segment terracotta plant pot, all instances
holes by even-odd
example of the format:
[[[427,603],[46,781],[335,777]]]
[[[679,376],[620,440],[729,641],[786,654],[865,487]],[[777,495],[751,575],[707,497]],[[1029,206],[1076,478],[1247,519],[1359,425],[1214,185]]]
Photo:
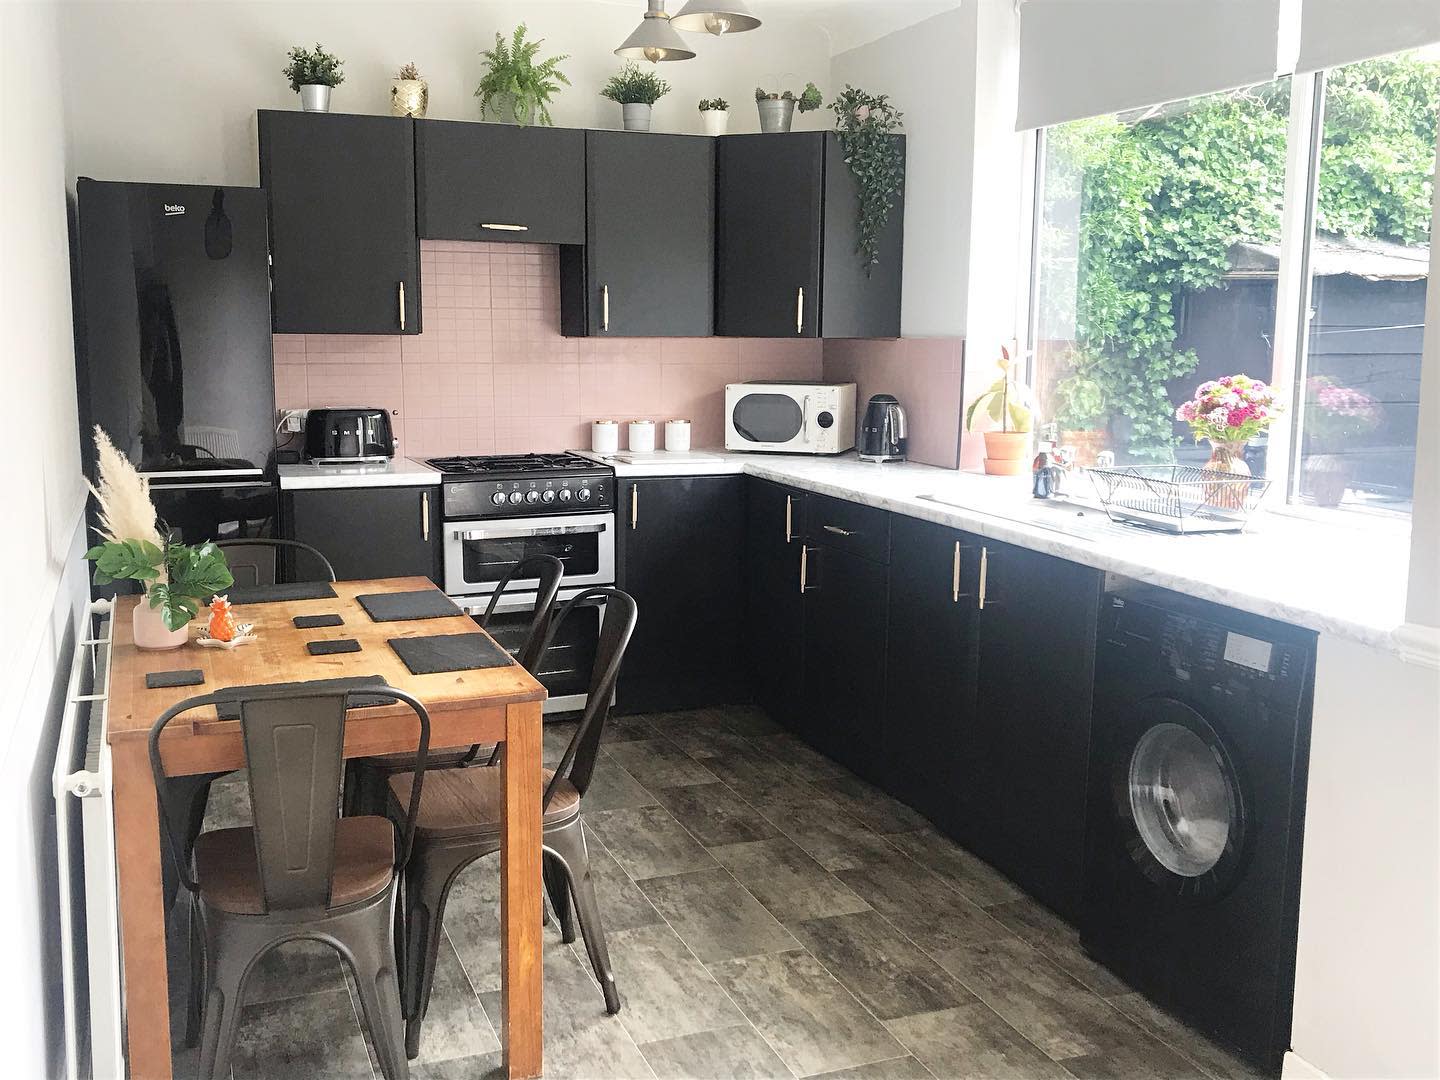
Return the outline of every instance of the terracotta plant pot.
[[[1074,463],[1082,468],[1096,465],[1098,454],[1106,449],[1109,438],[1108,432],[1103,429],[1079,429],[1061,431],[1060,446],[1074,450]]]
[[[1031,432],[1020,432],[986,431],[984,435],[986,457],[984,464],[986,473],[992,475],[1022,475],[1029,467],[1029,455],[1031,440]]]
[[[133,611],[132,622],[133,639],[137,648],[156,651],[178,648],[188,642],[188,624],[173,632],[164,625],[162,608],[151,608],[147,597],[142,596]]]

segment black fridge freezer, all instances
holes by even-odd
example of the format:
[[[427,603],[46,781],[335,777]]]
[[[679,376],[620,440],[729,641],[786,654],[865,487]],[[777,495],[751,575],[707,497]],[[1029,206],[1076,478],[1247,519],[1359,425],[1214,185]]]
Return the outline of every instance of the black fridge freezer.
[[[93,476],[92,426],[98,424],[149,480],[161,519],[177,539],[188,541],[274,535],[278,499],[275,484],[275,417],[266,198],[260,188],[104,182],[82,177],[77,184],[76,230],[78,281],[76,300],[77,374],[85,468]]]

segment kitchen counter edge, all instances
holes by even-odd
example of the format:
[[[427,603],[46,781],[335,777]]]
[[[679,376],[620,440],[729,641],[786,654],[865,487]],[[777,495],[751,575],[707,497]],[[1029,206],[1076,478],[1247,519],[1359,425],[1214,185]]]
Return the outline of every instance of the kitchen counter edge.
[[[422,462],[407,458],[396,458],[382,465],[339,464],[333,465],[300,464],[279,466],[278,471],[281,490],[329,489],[437,485],[443,480],[441,473]]]

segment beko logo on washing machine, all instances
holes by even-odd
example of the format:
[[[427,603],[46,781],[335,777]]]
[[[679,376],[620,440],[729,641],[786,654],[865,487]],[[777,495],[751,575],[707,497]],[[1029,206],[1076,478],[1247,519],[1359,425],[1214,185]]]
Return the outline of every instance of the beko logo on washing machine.
[[[185,206],[180,204],[167,204],[163,207],[165,216],[174,216],[183,215],[187,212]]]

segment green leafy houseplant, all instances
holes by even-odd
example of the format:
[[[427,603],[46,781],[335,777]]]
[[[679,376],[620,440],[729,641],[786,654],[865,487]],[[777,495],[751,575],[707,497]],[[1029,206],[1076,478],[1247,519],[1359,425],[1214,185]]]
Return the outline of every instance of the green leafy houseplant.
[[[161,609],[166,629],[176,632],[197,616],[201,605],[217,593],[229,588],[234,582],[222,550],[209,541],[195,546],[166,542],[162,548],[145,539],[108,540],[86,552],[86,558],[96,563],[95,585],[104,585],[120,579],[136,580],[144,585],[149,607]]]
[[[540,126],[554,126],[548,107],[562,85],[569,87],[571,82],[558,68],[559,63],[569,58],[566,54],[552,57],[536,63],[536,55],[544,40],[526,41],[528,27],[523,23],[517,26],[508,42],[497,31],[494,48],[481,52],[489,67],[474,93],[480,100],[482,115],[496,98],[509,98],[511,112],[516,123],[523,126],[529,123],[532,114],[537,114]]]
[[[821,93],[813,82],[808,82],[799,96],[789,89],[779,92],[773,92],[757,87],[755,91],[755,98],[757,102],[765,100],[790,100],[795,101],[797,111],[804,113],[816,110],[824,103]]]
[[[286,76],[293,91],[298,93],[303,85],[318,85],[335,87],[344,82],[343,61],[326,51],[321,44],[316,43],[313,53],[301,46],[292,47],[288,52],[289,63],[282,73]]]
[[[701,112],[714,111],[727,111],[729,108],[729,104],[724,98],[716,98],[712,99],[702,99],[699,103],[699,109]]]
[[[966,429],[973,430],[977,412],[983,407],[987,415],[997,424],[1001,433],[1029,433],[1033,428],[1033,414],[1025,387],[1019,381],[1008,350],[1002,347],[999,363],[1000,377],[989,387],[973,400],[966,413]]]
[[[879,238],[903,194],[905,175],[904,151],[895,135],[901,130],[903,114],[891,105],[886,94],[873,95],[848,85],[830,105],[836,117],[836,128],[844,158],[858,185],[858,248],[867,277],[879,260]]]
[[[671,90],[670,85],[653,71],[641,68],[638,63],[632,61],[627,63],[621,71],[612,75],[600,92],[601,96],[622,105],[631,104],[652,105]]]
[[[1054,393],[1056,401],[1055,418],[1064,429],[1071,430],[1092,430],[1105,427],[1107,405],[1104,386],[1097,376],[1095,359],[1084,352],[1072,349],[1066,358],[1071,370],[1055,384]]]

